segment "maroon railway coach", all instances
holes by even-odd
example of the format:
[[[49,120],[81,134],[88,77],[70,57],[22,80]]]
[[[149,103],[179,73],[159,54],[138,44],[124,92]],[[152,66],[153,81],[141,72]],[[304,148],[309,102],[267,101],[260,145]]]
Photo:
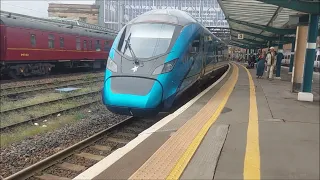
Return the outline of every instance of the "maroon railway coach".
[[[17,17],[7,16],[1,16],[1,60],[0,58],[2,74],[9,74],[11,77],[37,75],[44,75],[49,73],[52,68],[67,67],[73,68],[78,67],[87,67],[100,68],[105,65],[107,58],[115,36],[115,34],[95,30],[91,28],[87,28],[65,24]]]

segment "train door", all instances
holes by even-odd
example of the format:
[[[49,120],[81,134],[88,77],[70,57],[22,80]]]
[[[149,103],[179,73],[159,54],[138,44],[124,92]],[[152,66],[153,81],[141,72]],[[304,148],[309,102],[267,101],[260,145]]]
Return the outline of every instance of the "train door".
[[[201,63],[202,61],[201,66],[200,78],[201,77],[203,77],[205,73],[205,66],[206,68],[205,63],[206,63],[205,54],[205,41],[204,37],[205,35],[203,31],[201,31],[200,34],[200,53],[199,51],[200,58],[199,56]]]
[[[1,47],[0,52],[1,56],[0,54],[0,60],[3,61],[5,60],[6,48],[6,38],[5,33],[6,35],[5,31],[6,29],[4,28],[6,28],[4,23],[2,23],[4,22],[0,20],[1,21],[0,26],[0,41]]]

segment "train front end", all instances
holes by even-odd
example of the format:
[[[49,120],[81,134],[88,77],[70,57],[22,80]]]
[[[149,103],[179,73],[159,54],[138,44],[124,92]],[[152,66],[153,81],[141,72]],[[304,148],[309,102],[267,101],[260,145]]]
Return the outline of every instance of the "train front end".
[[[147,116],[157,114],[175,93],[179,85],[177,73],[175,67],[179,57],[178,53],[171,52],[175,39],[176,35],[182,29],[177,26],[172,24],[143,22],[144,23],[135,23],[126,25],[119,33],[114,42],[110,52],[107,64],[104,82],[103,95],[103,103],[111,112],[124,115],[139,116]]]

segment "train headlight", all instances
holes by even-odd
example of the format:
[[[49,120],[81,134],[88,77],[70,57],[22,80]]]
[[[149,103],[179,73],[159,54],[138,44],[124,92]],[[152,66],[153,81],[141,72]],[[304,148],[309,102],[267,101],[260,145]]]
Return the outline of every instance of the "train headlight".
[[[152,74],[152,75],[156,75],[160,74],[167,73],[173,70],[174,67],[176,62],[179,59],[175,59],[171,61],[161,65],[156,68]]]
[[[117,65],[114,61],[109,58],[108,57],[107,64],[107,69],[111,70],[113,72],[117,72]]]

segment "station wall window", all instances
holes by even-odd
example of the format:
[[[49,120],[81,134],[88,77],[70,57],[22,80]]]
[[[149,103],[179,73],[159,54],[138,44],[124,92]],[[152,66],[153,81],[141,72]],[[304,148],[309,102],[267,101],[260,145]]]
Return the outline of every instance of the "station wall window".
[[[35,34],[31,34],[30,36],[31,46],[34,47],[36,46],[36,35]]]
[[[83,47],[86,51],[87,47],[87,41],[85,39],[83,42]]]
[[[54,48],[54,38],[55,40],[54,35],[50,34],[49,34],[48,39],[48,47],[50,48]]]
[[[81,42],[79,37],[76,37],[76,50],[81,50]]]
[[[60,37],[60,48],[64,48],[64,37]]]
[[[86,22],[87,22],[87,17],[79,17],[79,21]]]
[[[96,40],[96,42],[95,47],[96,51],[101,51],[100,42],[100,40]]]
[[[105,41],[104,44],[104,51],[109,51],[110,49],[108,43],[108,41]]]

